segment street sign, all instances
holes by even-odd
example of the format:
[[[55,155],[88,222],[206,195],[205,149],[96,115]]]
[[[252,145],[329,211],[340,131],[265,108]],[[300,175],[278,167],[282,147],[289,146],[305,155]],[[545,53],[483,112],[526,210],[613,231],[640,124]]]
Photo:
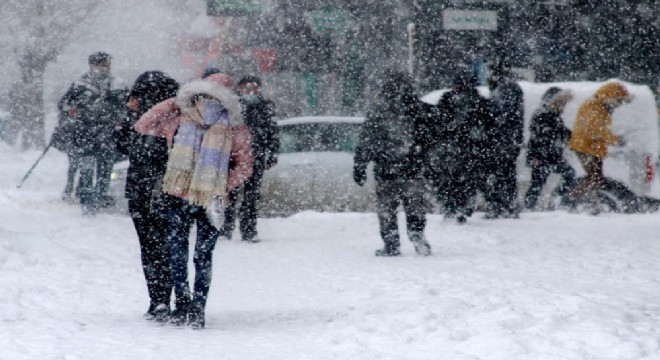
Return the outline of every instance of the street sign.
[[[342,11],[333,7],[327,6],[320,9],[310,12],[313,29],[318,32],[323,33],[330,30],[336,33],[341,32],[345,29],[347,21],[347,15]]]
[[[207,15],[212,16],[243,16],[252,15],[259,12],[261,9],[261,0],[207,0]]]
[[[453,10],[448,9],[443,11],[443,26],[445,30],[484,30],[493,31],[497,30],[498,23],[497,22],[497,11]]]

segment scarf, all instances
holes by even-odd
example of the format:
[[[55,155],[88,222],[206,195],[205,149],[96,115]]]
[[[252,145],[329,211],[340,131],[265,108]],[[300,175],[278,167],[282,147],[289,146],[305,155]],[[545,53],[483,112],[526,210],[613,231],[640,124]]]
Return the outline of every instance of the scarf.
[[[163,192],[187,199],[190,204],[208,208],[215,198],[224,199],[227,193],[227,181],[232,142],[232,134],[227,110],[216,99],[202,99],[193,107],[187,110],[176,135],[169,156],[166,173],[163,182]]]

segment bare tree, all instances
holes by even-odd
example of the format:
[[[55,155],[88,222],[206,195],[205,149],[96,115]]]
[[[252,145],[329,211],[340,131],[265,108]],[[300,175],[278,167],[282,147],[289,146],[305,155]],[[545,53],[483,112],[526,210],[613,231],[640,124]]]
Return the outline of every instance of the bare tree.
[[[20,133],[24,148],[41,147],[45,145],[44,73],[48,64],[56,59],[59,53],[71,40],[71,36],[76,28],[83,25],[85,21],[92,13],[100,2],[99,0],[67,0],[61,1],[39,0],[3,0],[0,4],[0,34],[4,34],[0,39],[0,48],[9,51],[7,57],[18,70],[10,83],[8,106],[11,116],[9,124],[4,124],[3,137],[11,142],[16,141]]]

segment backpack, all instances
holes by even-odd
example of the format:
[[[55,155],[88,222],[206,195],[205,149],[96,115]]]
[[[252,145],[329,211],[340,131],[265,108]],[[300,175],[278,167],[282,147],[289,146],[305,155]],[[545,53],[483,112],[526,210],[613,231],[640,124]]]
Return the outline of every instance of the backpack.
[[[58,117],[58,123],[53,132],[50,143],[52,147],[69,155],[73,155],[76,150],[75,142],[76,120],[68,117],[66,113],[61,112]]]

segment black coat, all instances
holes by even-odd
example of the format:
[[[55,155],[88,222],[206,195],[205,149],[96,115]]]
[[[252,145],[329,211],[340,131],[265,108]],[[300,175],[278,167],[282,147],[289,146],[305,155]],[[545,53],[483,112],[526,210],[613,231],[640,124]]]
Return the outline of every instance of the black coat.
[[[128,156],[129,162],[125,191],[126,199],[142,202],[149,202],[151,198],[154,187],[159,184],[165,173],[168,159],[168,147],[165,138],[139,134],[134,129],[134,125],[145,112],[158,103],[176,95],[179,86],[177,82],[160,71],[151,71],[143,74],[137,79],[130,93],[136,98],[140,106],[137,112],[131,111],[115,130],[115,136],[118,149],[121,153]]]
[[[416,101],[405,101],[401,103],[394,103],[382,100],[369,111],[362,126],[354,158],[354,167],[359,172],[365,170],[369,162],[374,161],[374,175],[377,180],[413,179],[422,177],[425,163],[425,152],[428,132],[426,128],[428,122]]]
[[[114,158],[116,154],[116,147],[113,136],[114,128],[126,114],[126,101],[128,93],[128,89],[124,87],[115,87],[113,76],[104,76],[96,73],[88,72],[78,81],[73,83],[59,102],[58,107],[61,113],[67,113],[74,108],[78,111],[73,119],[75,122],[73,140],[73,144],[77,154],[83,156],[105,156]]]
[[[494,148],[497,144],[497,131],[488,101],[479,95],[475,88],[470,88],[463,90],[453,90],[446,93],[442,96],[437,106],[437,120],[434,127],[434,136],[436,140],[430,152],[430,162],[434,171],[438,176],[442,176],[446,171],[468,173],[478,176],[477,173],[489,159],[493,157]]]
[[[513,80],[505,77],[493,90],[491,98],[492,110],[494,116],[497,129],[497,133],[498,145],[495,149],[500,156],[509,157],[518,157],[524,141],[524,115],[523,92],[519,85]]]
[[[570,139],[571,132],[564,124],[559,112],[553,111],[544,106],[533,115],[530,126],[530,138],[528,144],[527,161],[528,165],[532,165],[532,160],[538,160],[544,165],[555,165],[562,161],[564,144]]]
[[[244,120],[250,132],[252,140],[252,149],[254,157],[254,171],[262,171],[268,166],[276,165],[280,147],[279,136],[279,130],[276,123],[272,119],[274,115],[274,105],[272,101],[266,100],[258,96],[250,101],[246,98],[241,98],[241,103],[243,104]]]

